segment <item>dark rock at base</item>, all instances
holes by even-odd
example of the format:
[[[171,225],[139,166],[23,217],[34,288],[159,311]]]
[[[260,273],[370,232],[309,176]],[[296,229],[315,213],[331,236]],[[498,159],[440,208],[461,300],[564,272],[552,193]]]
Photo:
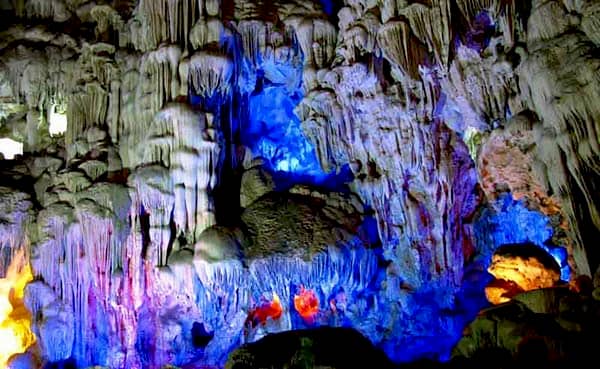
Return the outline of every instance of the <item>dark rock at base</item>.
[[[577,294],[563,287],[552,288],[530,291],[517,295],[512,301],[484,310],[465,330],[465,334],[454,349],[454,361],[460,361],[466,364],[465,368],[475,367],[548,368],[576,367],[594,358],[594,347],[600,340],[600,303],[587,294]],[[498,365],[503,360],[512,365]]]
[[[375,368],[382,369],[395,367],[382,351],[374,347],[370,341],[354,329],[344,328],[321,327],[313,329],[290,331],[274,334],[270,334],[255,342],[243,345],[230,355],[226,365],[226,369],[279,368],[321,368],[342,369]]]

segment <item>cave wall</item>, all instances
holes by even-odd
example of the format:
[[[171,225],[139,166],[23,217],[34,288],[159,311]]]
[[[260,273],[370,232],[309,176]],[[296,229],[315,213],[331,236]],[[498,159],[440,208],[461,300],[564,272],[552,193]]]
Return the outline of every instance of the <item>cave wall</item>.
[[[563,271],[562,278],[595,272],[600,258],[591,245],[600,227],[595,195],[598,182],[599,60],[597,56],[600,7],[593,1],[348,1],[344,2],[177,0],[133,1],[19,0],[3,5],[0,56],[0,137],[10,137],[24,144],[24,156],[2,162],[2,269],[20,247],[27,247],[36,279],[28,288],[27,299],[43,361],[74,360],[79,366],[152,367],[198,361],[219,366],[235,346],[268,333],[314,325],[345,325],[355,327],[398,362],[421,357],[446,358],[464,325],[483,304],[480,300],[492,252],[503,243],[532,242],[553,253]],[[248,316],[263,297],[276,293],[285,306],[283,317],[247,330]],[[300,285],[315,290],[324,314],[309,323],[295,313],[291,302]],[[194,343],[193,323],[201,323],[215,336],[202,348]],[[64,112],[68,129],[62,134],[50,134],[50,115]]]

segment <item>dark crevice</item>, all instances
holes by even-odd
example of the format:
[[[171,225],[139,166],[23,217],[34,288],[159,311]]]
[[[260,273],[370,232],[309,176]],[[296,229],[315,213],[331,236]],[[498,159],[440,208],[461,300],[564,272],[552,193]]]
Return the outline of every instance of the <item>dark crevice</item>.
[[[167,248],[167,259],[168,261],[168,257],[172,254],[174,243],[177,238],[177,228],[174,219],[174,209],[172,209],[170,216],[169,225],[170,233],[170,237]]]
[[[382,176],[376,165],[375,161],[371,160],[370,159],[367,163],[368,174],[370,178],[376,179],[380,178]]]
[[[150,233],[150,214],[146,212],[146,211],[142,205],[139,216],[140,231],[142,238],[142,247],[141,254],[143,259],[146,259],[149,246],[151,242]]]

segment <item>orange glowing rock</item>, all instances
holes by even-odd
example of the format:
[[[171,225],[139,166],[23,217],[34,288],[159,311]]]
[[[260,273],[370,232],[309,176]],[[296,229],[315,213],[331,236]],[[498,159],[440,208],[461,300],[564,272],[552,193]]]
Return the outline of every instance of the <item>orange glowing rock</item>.
[[[497,279],[485,288],[486,298],[493,304],[500,304],[508,301],[515,295],[524,291],[530,291],[535,289],[546,288],[556,285],[560,278],[559,270],[554,270],[546,266],[537,257],[527,257],[507,255],[494,255],[490,266],[487,271]]]
[[[319,311],[319,302],[318,298],[313,290],[305,289],[302,285],[300,288],[300,293],[294,296],[294,306],[296,310],[304,320],[311,321]]]
[[[279,298],[277,294],[273,293],[273,297],[272,301],[265,301],[256,308],[250,312],[248,319],[253,327],[259,324],[259,323],[264,325],[269,317],[275,321],[281,317],[283,309]]]
[[[14,257],[7,271],[5,278],[0,278],[0,368],[6,368],[11,357],[16,354],[24,353],[29,347],[35,343],[36,339],[31,330],[31,316],[25,307],[23,301],[24,290],[27,283],[29,283],[33,278],[32,272],[24,251],[19,251]]]
[[[524,292],[524,290],[520,288],[518,284],[512,281],[507,281],[503,279],[496,279],[491,282],[485,287],[485,294],[488,301],[495,305],[507,302],[511,300],[514,296],[520,293]]]

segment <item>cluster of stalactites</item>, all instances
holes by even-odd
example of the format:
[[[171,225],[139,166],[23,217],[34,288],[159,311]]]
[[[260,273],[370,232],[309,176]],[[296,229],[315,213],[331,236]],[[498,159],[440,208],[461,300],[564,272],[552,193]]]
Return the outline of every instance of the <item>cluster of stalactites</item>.
[[[145,128],[145,134],[140,141],[141,151],[138,155],[142,160],[130,181],[136,192],[139,204],[150,217],[150,238],[157,249],[159,265],[165,265],[167,261],[167,251],[171,241],[171,223],[175,224],[178,235],[185,234],[192,244],[203,230],[214,223],[214,216],[208,192],[216,185],[216,174],[219,150],[210,114],[200,114],[193,111],[185,104],[171,103],[161,110],[155,117],[150,126]]]
[[[143,155],[144,146],[140,146],[149,134],[148,126],[153,126],[153,122],[158,113],[167,103],[187,94],[187,91],[183,91],[185,83],[181,83],[180,74],[180,65],[181,51],[179,47],[170,45],[146,53],[140,57],[133,55],[125,55],[119,61],[121,77],[117,87],[117,95],[120,99],[116,105],[118,109],[118,123],[111,127],[113,138],[119,142],[119,148],[124,167],[133,168],[145,162]]]
[[[10,132],[10,137],[24,143],[24,152],[38,151],[48,144],[49,138],[48,124],[51,113],[56,109],[65,111],[69,98],[69,87],[73,79],[74,61],[70,60],[77,52],[73,39],[68,36],[55,34],[40,28],[26,29],[22,27],[13,27],[3,33],[6,38],[0,48],[4,48],[0,70],[0,83],[2,87],[2,103],[0,107],[0,117],[2,127],[6,132]],[[33,49],[28,47],[31,42],[45,42],[47,46],[41,49]]]
[[[600,210],[595,199],[594,184],[600,176],[600,126],[600,111],[597,102],[600,98],[600,59],[591,57],[599,44],[595,33],[590,31],[599,23],[598,6],[592,2],[577,5],[569,3],[566,10],[559,2],[546,2],[535,6],[529,19],[527,45],[530,50],[517,70],[523,99],[528,108],[538,113],[541,123],[536,129],[536,153],[542,163],[540,177],[547,181],[547,185],[559,198],[564,212],[569,222],[568,232],[575,244],[575,262],[581,273],[590,273],[582,243],[581,232],[577,214],[583,210],[596,228],[600,229]],[[574,197],[579,191],[584,204],[580,204]]]
[[[444,160],[437,154],[450,149],[451,135],[443,126],[424,122],[430,108],[423,99],[418,105],[383,95],[377,76],[369,73],[367,65],[355,64],[349,67],[341,67],[319,75],[321,86],[335,86],[335,95],[323,89],[315,89],[306,97],[298,108],[299,116],[314,143],[321,162],[340,165],[349,162],[357,183],[356,187],[363,200],[375,210],[378,223],[379,236],[383,240],[387,257],[423,267],[397,271],[405,282],[418,289],[426,280],[442,278],[452,285],[457,285],[461,277],[461,272],[453,273],[450,266],[462,262],[462,250],[454,247],[458,239],[468,240],[466,232],[449,233],[455,218],[471,211],[471,192],[461,192],[457,188],[469,188],[475,184],[475,173],[466,160],[464,167],[458,168],[454,162]],[[422,84],[412,91],[433,98],[430,84]],[[456,145],[451,151],[459,157],[467,153],[463,147]]]
[[[303,290],[300,286],[304,286],[320,296],[317,306],[310,307],[313,311],[330,312],[330,298],[340,291],[349,297],[348,304],[354,304],[351,296],[359,295],[368,289],[377,273],[377,258],[371,250],[351,249],[332,247],[308,262],[292,257],[273,256],[248,261],[249,265],[245,267],[237,259],[210,263],[200,258],[194,258],[195,270],[200,280],[203,292],[198,298],[199,309],[204,313],[204,324],[214,328],[215,336],[207,350],[214,350],[214,345],[227,345],[233,336],[246,341],[254,341],[265,334],[298,328],[291,318],[296,313],[292,302],[295,294]],[[248,318],[252,319],[253,309],[259,306],[257,296],[273,296],[273,293],[280,298],[282,309],[275,322],[264,324],[256,328],[245,326]],[[356,315],[356,321],[363,322],[358,317],[376,313],[368,311],[358,311],[348,308],[347,315]],[[328,320],[325,314],[319,314],[318,320],[313,323],[322,324]],[[366,322],[362,328],[367,329]]]
[[[0,235],[3,235],[0,239],[0,252],[4,255],[9,255],[8,261],[4,258],[0,260],[0,278],[5,277],[9,265],[22,246],[28,243],[27,230],[27,226],[33,222],[33,215],[31,212],[33,205],[31,201],[30,196],[22,192],[17,192],[7,187],[0,187]]]
[[[120,37],[120,43],[124,46],[130,44],[138,50],[147,51],[155,49],[162,43],[172,43],[186,48],[190,41],[190,31],[199,22],[204,22],[208,19],[218,18],[220,11],[220,0],[146,0],[140,0],[133,12],[133,17],[126,23],[125,30]]]

